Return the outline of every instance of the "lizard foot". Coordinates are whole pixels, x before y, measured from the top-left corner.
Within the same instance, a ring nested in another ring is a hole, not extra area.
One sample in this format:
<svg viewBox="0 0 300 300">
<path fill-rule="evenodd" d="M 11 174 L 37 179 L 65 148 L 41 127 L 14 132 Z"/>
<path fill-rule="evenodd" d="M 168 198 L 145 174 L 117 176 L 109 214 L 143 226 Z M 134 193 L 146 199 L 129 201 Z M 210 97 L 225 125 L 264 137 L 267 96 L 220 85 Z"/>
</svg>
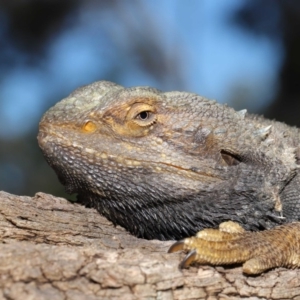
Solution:
<svg viewBox="0 0 300 300">
<path fill-rule="evenodd" d="M 219 265 L 243 263 L 243 272 L 247 274 L 259 274 L 271 268 L 278 267 L 290 267 L 288 268 L 300 267 L 300 222 L 282 225 L 269 230 L 254 232 L 245 231 L 241 226 L 231 221 L 220 224 L 219 229 L 205 229 L 197 233 L 195 237 L 191 237 L 177 242 L 171 246 L 168 253 L 183 250 L 189 252 L 179 266 L 184 269 L 194 262 L 202 264 L 208 264 Z"/>
</svg>

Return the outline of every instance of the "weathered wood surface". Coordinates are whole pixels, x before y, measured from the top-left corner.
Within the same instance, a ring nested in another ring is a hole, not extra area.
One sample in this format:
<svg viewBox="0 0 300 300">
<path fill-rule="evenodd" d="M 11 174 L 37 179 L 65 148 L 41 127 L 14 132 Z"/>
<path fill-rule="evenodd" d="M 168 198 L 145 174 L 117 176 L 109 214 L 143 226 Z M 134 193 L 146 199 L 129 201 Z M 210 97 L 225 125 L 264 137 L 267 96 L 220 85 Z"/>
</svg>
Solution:
<svg viewBox="0 0 300 300">
<path fill-rule="evenodd" d="M 243 276 L 240 267 L 225 269 L 221 267 L 215 268 L 208 266 L 179 271 L 178 265 L 183 253 L 167 254 L 167 249 L 173 242 L 149 241 L 135 238 L 119 227 L 115 227 L 93 209 L 86 208 L 80 205 L 73 204 L 64 199 L 41 193 L 36 194 L 34 198 L 17 196 L 0 191 L 0 233 L 2 242 L 0 246 L 0 299 L 135 299 L 250 299 L 300 299 L 300 270 L 276 269 L 256 277 Z"/>
</svg>

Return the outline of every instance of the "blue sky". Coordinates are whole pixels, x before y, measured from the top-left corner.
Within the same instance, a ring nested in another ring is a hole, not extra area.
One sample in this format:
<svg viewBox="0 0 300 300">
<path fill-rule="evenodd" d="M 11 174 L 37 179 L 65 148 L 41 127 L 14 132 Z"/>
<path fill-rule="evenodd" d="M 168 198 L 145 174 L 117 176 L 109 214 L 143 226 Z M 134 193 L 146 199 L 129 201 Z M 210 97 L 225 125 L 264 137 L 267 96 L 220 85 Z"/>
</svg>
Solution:
<svg viewBox="0 0 300 300">
<path fill-rule="evenodd" d="M 165 90 L 182 89 L 224 102 L 245 106 L 254 111 L 264 108 L 276 90 L 277 72 L 282 60 L 280 41 L 270 40 L 264 37 L 251 35 L 228 24 L 228 16 L 242 4 L 245 0 L 229 0 L 225 1 L 213 0 L 154 0 L 150 1 L 142 0 L 132 2 L 126 1 L 117 16 L 124 19 L 119 20 L 113 11 L 98 11 L 88 5 L 74 16 L 69 16 L 73 21 L 49 43 L 46 58 L 37 66 L 29 66 L 26 62 L 26 57 L 12 48 L 12 55 L 19 56 L 19 64 L 7 72 L 0 84 L 0 136 L 12 139 L 28 132 L 33 128 L 37 128 L 37 123 L 43 113 L 53 101 L 59 101 L 60 97 L 67 96 L 75 87 L 105 78 L 113 68 L 118 71 L 118 83 L 128 86 L 149 85 Z M 147 39 L 147 34 L 158 33 L 156 38 L 164 50 L 164 56 L 178 57 L 178 66 L 169 66 L 180 70 L 183 86 L 177 87 L 174 80 L 159 81 L 142 68 L 138 57 L 130 56 L 130 32 L 124 26 L 124 22 L 129 24 L 141 38 Z M 242 104 L 237 104 L 232 93 L 240 90 Z M 0 38 L 5 30 L 5 18 L 1 18 L 3 24 L 0 28 Z M 138 3 L 140 7 L 133 7 L 132 3 Z M 140 8 L 143 13 L 137 17 Z"/>
</svg>

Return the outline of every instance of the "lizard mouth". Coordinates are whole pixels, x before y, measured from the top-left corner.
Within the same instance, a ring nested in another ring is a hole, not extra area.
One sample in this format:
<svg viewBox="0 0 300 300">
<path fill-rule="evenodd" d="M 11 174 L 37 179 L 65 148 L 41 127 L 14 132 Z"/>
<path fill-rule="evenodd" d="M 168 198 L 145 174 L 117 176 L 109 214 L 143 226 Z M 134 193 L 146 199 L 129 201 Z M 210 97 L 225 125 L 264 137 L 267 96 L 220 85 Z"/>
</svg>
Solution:
<svg viewBox="0 0 300 300">
<path fill-rule="evenodd" d="M 194 166 L 189 166 L 187 162 L 166 161 L 158 158 L 157 160 L 149 160 L 150 155 L 139 158 L 139 153 L 135 149 L 127 152 L 122 150 L 123 148 L 112 141 L 108 140 L 98 140 L 95 148 L 90 142 L 90 136 L 83 133 L 78 138 L 78 133 L 62 126 L 58 128 L 50 124 L 45 125 L 41 122 L 38 137 L 38 142 L 49 165 L 54 169 L 58 176 L 61 183 L 65 186 L 68 193 L 73 193 L 77 191 L 88 184 L 94 185 L 93 180 L 98 186 L 98 193 L 106 185 L 110 185 L 109 189 L 113 189 L 115 180 L 110 180 L 111 177 L 123 179 L 125 177 L 129 177 L 132 182 L 142 180 L 145 182 L 152 181 L 154 177 L 160 178 L 169 182 L 182 182 L 182 178 L 186 178 L 193 190 L 199 188 L 199 182 L 207 184 L 212 182 L 219 183 L 223 182 L 222 175 L 211 172 L 211 166 L 202 169 Z"/>
</svg>

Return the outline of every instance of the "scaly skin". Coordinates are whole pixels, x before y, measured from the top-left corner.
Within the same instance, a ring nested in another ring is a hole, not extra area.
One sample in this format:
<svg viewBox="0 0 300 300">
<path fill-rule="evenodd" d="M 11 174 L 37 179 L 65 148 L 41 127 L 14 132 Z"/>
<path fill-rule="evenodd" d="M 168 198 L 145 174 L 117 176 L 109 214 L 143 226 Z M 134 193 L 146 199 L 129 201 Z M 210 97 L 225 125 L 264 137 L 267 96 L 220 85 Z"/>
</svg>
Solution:
<svg viewBox="0 0 300 300">
<path fill-rule="evenodd" d="M 150 239 L 180 239 L 190 236 L 207 227 L 217 227 L 220 223 L 230 220 L 235 221 L 247 230 L 254 231 L 271 228 L 277 225 L 298 221 L 300 217 L 299 152 L 300 133 L 298 129 L 248 114 L 244 110 L 239 112 L 197 95 L 183 92 L 162 92 L 148 87 L 124 88 L 113 83 L 102 81 L 80 88 L 46 112 L 41 121 L 38 140 L 46 159 L 69 193 L 78 193 L 78 201 L 95 208 L 115 224 L 119 224 L 138 237 Z M 202 256 L 203 239 L 186 239 L 183 248 L 189 250 L 196 249 L 197 255 L 193 252 L 187 262 L 194 259 L 212 263 L 230 263 L 241 257 L 245 247 L 256 245 L 258 258 L 267 248 L 267 268 L 281 265 L 296 266 L 294 257 L 300 256 L 293 249 L 291 239 L 297 244 L 298 223 L 293 223 L 274 230 L 253 234 L 247 232 L 239 233 L 243 237 L 224 242 L 226 246 L 237 245 L 234 254 L 225 259 L 220 259 L 224 252 L 215 250 L 216 261 Z M 269 253 L 277 253 L 279 239 L 285 245 L 282 259 L 273 258 Z M 204 242 L 208 249 L 214 248 L 215 241 Z M 266 268 L 259 266 L 255 272 L 260 272 Z M 243 261 L 252 258 L 246 255 Z"/>
<path fill-rule="evenodd" d="M 208 264 L 219 265 L 243 263 L 243 272 L 249 274 L 259 274 L 271 268 L 278 267 L 283 267 L 294 268 L 300 266 L 300 222 L 291 223 L 275 227 L 269 230 L 256 232 L 243 231 L 237 232 L 231 230 L 228 226 L 227 222 L 219 224 L 224 226 L 222 229 L 205 229 L 197 233 L 196 237 L 187 238 L 172 245 L 168 252 L 173 252 L 181 250 L 190 251 L 182 262 L 180 266 L 182 268 L 188 267 L 190 263 L 195 262 L 202 264 Z"/>
</svg>

